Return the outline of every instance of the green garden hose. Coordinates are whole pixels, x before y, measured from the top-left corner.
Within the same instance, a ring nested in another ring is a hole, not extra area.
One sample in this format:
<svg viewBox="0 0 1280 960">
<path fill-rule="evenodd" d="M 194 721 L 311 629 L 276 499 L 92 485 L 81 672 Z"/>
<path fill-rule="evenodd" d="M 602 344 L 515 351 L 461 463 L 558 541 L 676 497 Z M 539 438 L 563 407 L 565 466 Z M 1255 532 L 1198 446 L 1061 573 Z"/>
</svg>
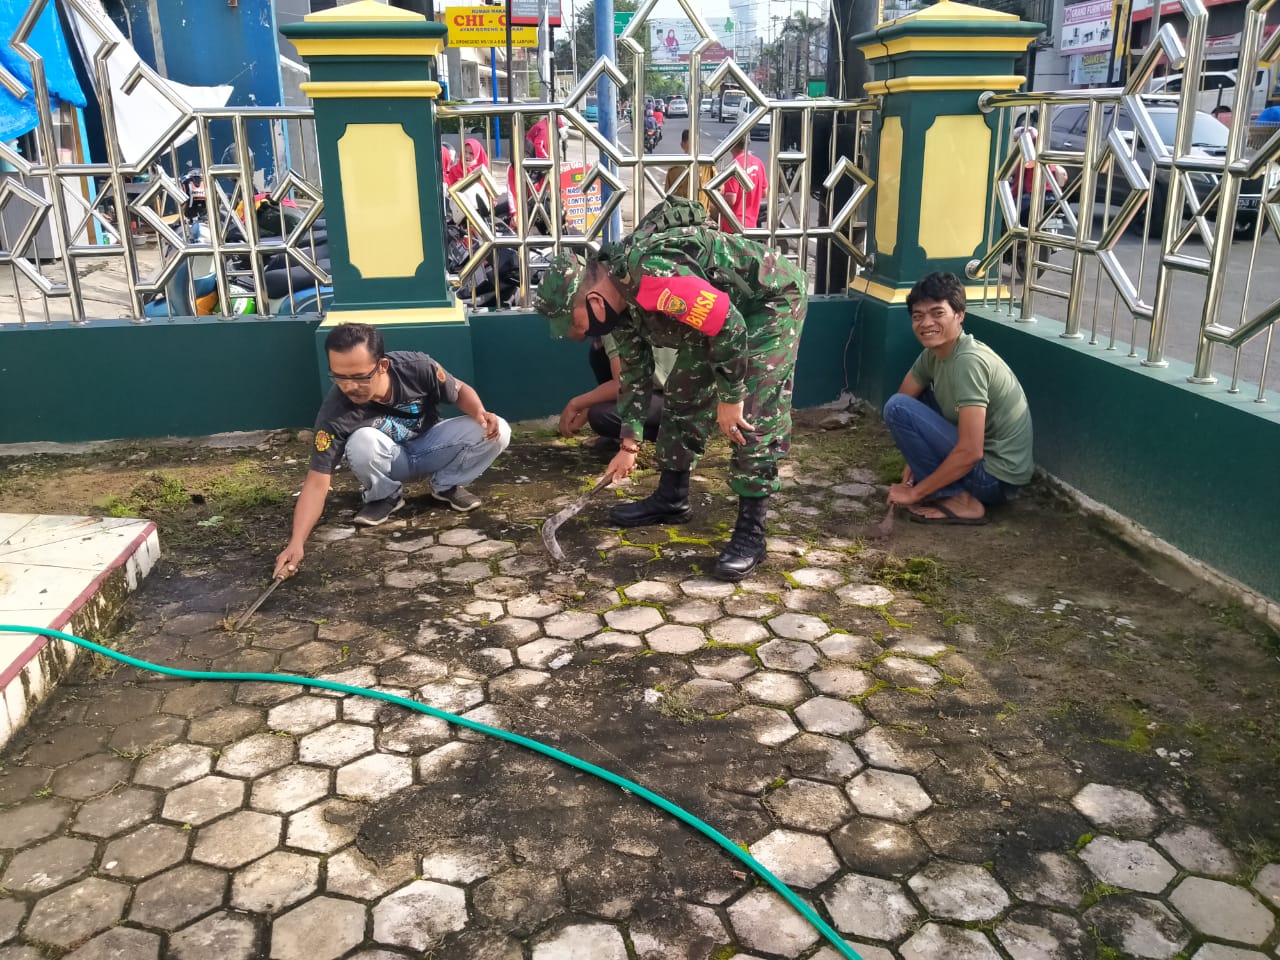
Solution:
<svg viewBox="0 0 1280 960">
<path fill-rule="evenodd" d="M 88 640 L 53 629 L 13 625 L 0 625 L 0 631 L 41 635 L 66 641 L 127 665 L 168 676 L 194 680 L 242 681 L 293 684 L 330 690 L 389 702 L 495 738 L 514 743 L 595 776 L 645 800 L 706 836 L 764 880 L 816 929 L 845 960 L 863 960 L 831 926 L 766 868 L 740 847 L 702 820 L 659 795 L 617 774 L 535 740 L 450 713 L 394 694 L 326 680 L 285 674 L 203 671 L 167 667 L 132 657 Z"/>
</svg>

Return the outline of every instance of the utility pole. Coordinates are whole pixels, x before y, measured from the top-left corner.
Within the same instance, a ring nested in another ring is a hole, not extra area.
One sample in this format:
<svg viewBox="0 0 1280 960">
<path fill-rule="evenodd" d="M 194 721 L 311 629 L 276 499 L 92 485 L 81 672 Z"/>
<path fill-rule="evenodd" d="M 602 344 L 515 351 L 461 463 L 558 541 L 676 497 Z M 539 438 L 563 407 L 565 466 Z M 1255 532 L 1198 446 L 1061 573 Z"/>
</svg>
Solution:
<svg viewBox="0 0 1280 960">
<path fill-rule="evenodd" d="M 577 35 L 578 26 L 576 14 L 576 7 L 575 0 L 570 0 L 571 12 L 570 46 L 571 58 L 571 66 L 573 77 L 573 84 L 575 87 L 579 77 L 578 70 Z"/>
<path fill-rule="evenodd" d="M 613 31 L 614 11 L 614 0 L 594 0 L 594 23 L 596 58 L 606 57 L 612 62 L 616 62 L 616 45 Z M 616 144 L 617 118 L 616 90 L 611 80 L 606 77 L 598 81 L 598 128 L 602 137 L 610 144 Z M 605 240 L 614 242 L 622 238 L 621 210 L 615 210 L 603 234 Z M 611 190 L 607 184 L 601 183 L 602 201 L 607 203 Z M 601 157 L 607 168 L 614 171 L 614 165 Z"/>
</svg>

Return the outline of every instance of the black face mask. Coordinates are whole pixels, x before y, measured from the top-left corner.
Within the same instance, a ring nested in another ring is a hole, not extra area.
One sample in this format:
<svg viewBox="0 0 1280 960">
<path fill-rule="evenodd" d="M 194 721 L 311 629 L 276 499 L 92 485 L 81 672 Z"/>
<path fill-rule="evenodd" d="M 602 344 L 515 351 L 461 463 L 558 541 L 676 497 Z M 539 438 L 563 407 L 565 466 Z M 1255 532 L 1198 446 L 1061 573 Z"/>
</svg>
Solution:
<svg viewBox="0 0 1280 960">
<path fill-rule="evenodd" d="M 588 299 L 586 305 L 588 318 L 587 335 L 594 337 L 599 337 L 609 334 L 623 317 L 623 313 L 617 310 L 606 300 L 602 299 L 604 306 L 604 314 L 602 318 L 597 311 L 593 300 Z"/>
</svg>

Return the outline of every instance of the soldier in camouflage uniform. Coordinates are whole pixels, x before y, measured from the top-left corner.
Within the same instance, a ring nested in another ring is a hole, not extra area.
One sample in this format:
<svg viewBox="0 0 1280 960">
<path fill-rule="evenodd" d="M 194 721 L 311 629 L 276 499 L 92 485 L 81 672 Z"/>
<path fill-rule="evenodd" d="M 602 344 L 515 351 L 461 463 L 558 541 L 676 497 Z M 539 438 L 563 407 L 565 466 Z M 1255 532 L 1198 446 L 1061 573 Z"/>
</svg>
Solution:
<svg viewBox="0 0 1280 960">
<path fill-rule="evenodd" d="M 661 480 L 653 496 L 615 508 L 611 518 L 622 527 L 685 521 L 689 517 L 689 476 L 715 423 L 733 444 L 731 486 L 741 499 L 733 538 L 720 556 L 714 574 L 724 580 L 741 580 L 764 558 L 767 499 L 779 487 L 777 461 L 789 452 L 794 368 L 807 303 L 805 274 L 776 251 L 738 234 L 725 234 L 705 224 L 705 210 L 695 202 L 671 201 L 700 213 L 695 224 L 673 226 L 660 210 L 648 215 L 629 238 L 583 263 L 565 254 L 555 259 L 534 304 L 550 321 L 553 335 L 577 339 L 612 331 L 622 364 L 618 405 L 622 424 L 622 448 L 608 468 L 615 479 L 628 475 L 634 467 L 652 387 L 654 347 L 676 348 L 678 357 L 666 385 L 664 416 L 656 444 Z"/>
</svg>

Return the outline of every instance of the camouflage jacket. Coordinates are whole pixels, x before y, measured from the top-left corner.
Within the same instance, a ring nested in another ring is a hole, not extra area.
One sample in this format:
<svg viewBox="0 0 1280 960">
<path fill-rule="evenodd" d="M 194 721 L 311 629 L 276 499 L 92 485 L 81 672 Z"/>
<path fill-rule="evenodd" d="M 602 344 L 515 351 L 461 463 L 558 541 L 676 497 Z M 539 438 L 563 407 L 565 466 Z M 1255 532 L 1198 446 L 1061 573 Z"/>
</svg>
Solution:
<svg viewBox="0 0 1280 960">
<path fill-rule="evenodd" d="M 681 355 L 677 367 L 703 367 L 713 379 L 718 401 L 732 404 L 746 399 L 748 357 L 777 337 L 788 337 L 792 331 L 779 329 L 778 314 L 786 316 L 797 298 L 804 300 L 807 283 L 803 272 L 778 252 L 746 237 L 700 226 L 685 226 L 626 240 L 607 256 L 612 276 L 631 307 L 628 318 L 613 331 L 622 365 L 618 405 L 624 437 L 640 437 L 652 387 L 654 347 L 676 348 Z M 762 309 L 767 305 L 787 306 L 781 311 Z"/>
</svg>

